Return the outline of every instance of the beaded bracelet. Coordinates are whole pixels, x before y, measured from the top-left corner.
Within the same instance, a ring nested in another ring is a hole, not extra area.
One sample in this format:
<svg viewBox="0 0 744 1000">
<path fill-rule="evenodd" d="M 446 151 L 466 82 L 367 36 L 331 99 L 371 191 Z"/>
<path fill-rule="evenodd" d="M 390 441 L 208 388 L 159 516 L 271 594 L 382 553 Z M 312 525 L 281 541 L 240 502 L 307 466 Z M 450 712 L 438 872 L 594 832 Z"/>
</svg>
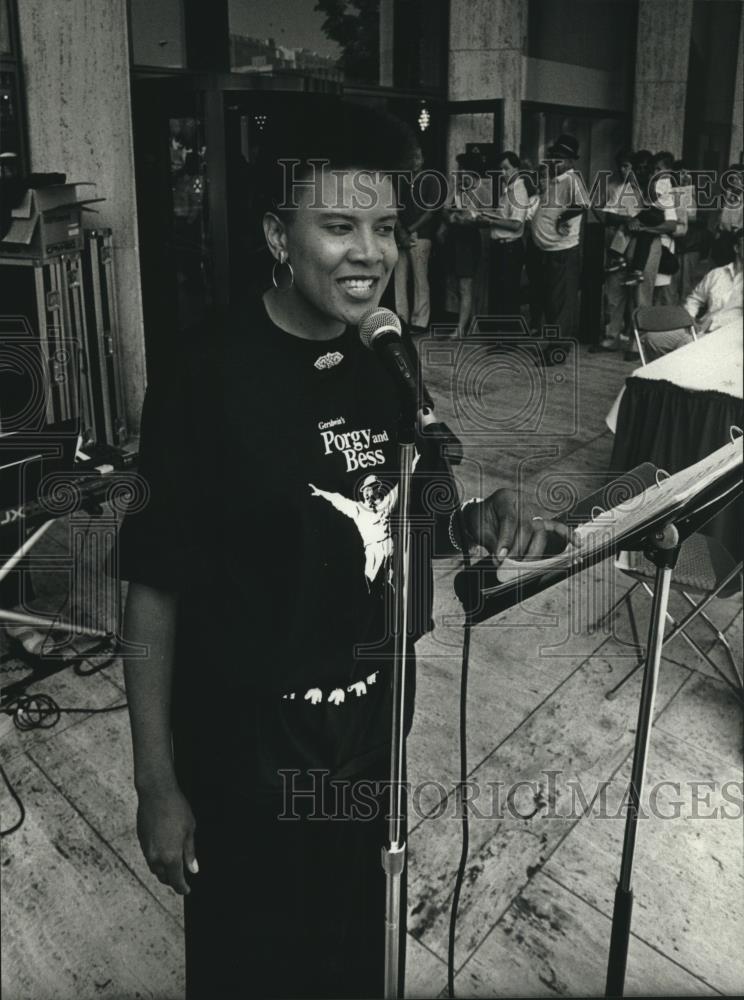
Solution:
<svg viewBox="0 0 744 1000">
<path fill-rule="evenodd" d="M 478 497 L 472 497 L 461 504 L 459 508 L 455 508 L 451 513 L 449 521 L 449 539 L 454 549 L 460 552 L 464 551 L 462 547 L 459 543 L 455 535 L 454 524 L 456 515 L 461 514 L 465 509 L 468 504 L 482 502 L 482 498 Z"/>
</svg>

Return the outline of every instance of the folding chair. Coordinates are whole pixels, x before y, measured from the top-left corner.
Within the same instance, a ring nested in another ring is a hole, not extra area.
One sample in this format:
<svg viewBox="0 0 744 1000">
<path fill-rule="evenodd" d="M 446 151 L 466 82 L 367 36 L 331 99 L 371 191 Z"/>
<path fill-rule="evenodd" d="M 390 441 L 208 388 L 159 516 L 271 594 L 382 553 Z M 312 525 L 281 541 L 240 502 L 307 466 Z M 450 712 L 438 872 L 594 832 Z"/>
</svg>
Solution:
<svg viewBox="0 0 744 1000">
<path fill-rule="evenodd" d="M 634 334 L 642 365 L 647 364 L 643 346 L 643 338 L 645 334 L 654 332 L 668 332 L 681 329 L 690 331 L 694 340 L 698 340 L 693 317 L 681 306 L 648 306 L 637 308 L 633 314 L 633 324 Z"/>
<path fill-rule="evenodd" d="M 705 608 L 715 598 L 729 597 L 739 589 L 743 563 L 737 563 L 725 547 L 713 538 L 696 532 L 684 542 L 672 577 L 671 588 L 680 593 L 692 610 L 678 620 L 666 613 L 672 629 L 664 638 L 664 646 L 680 635 L 689 645 L 733 691 L 738 699 L 744 701 L 744 682 L 728 639 L 705 613 Z M 636 582 L 610 610 L 597 621 L 596 627 L 600 627 L 613 616 L 623 602 L 627 605 L 634 644 L 641 649 L 643 644 L 639 641 L 637 626 L 630 596 L 641 587 L 651 598 L 653 594 L 654 568 L 641 552 L 620 552 L 614 566 Z M 698 617 L 708 625 L 723 648 L 734 679 L 728 678 L 707 652 L 685 630 L 690 623 Z M 609 700 L 613 699 L 623 684 L 643 666 L 643 659 L 605 695 Z M 696 601 L 692 594 L 703 598 Z"/>
</svg>

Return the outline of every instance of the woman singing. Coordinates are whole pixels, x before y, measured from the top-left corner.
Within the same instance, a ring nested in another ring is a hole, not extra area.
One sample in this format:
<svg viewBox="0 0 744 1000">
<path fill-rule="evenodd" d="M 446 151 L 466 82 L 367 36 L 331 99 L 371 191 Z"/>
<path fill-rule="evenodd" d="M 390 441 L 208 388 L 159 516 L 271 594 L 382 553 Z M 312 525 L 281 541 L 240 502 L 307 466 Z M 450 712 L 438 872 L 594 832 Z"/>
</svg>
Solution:
<svg viewBox="0 0 744 1000">
<path fill-rule="evenodd" d="M 141 472 L 150 486 L 149 502 L 123 524 L 120 549 L 122 575 L 130 581 L 125 618 L 126 680 L 130 708 L 140 843 L 153 875 L 185 897 L 187 998 L 294 997 L 372 997 L 383 995 L 385 881 L 379 854 L 386 837 L 384 789 L 389 759 L 391 662 L 387 554 L 364 553 L 367 545 L 387 543 L 386 520 L 397 499 L 397 430 L 401 407 L 396 385 L 375 354 L 361 345 L 355 325 L 378 303 L 397 260 L 395 172 L 411 169 L 414 144 L 401 124 L 361 107 L 341 105 L 335 115 L 307 116 L 273 141 L 268 169 L 259 170 L 267 205 L 262 228 L 274 263 L 274 285 L 183 343 L 167 385 L 149 386 L 142 429 Z M 450 482 L 420 441 L 413 505 L 432 543 L 414 552 L 415 607 L 409 668 L 413 683 L 413 641 L 431 627 L 430 552 L 450 554 L 450 510 L 441 491 L 426 488 L 438 477 L 453 497 Z M 550 521 L 519 521 L 512 493 L 502 490 L 465 508 L 465 535 L 452 537 L 461 544 L 482 543 L 493 553 L 540 555 L 551 532 L 566 533 Z"/>
</svg>

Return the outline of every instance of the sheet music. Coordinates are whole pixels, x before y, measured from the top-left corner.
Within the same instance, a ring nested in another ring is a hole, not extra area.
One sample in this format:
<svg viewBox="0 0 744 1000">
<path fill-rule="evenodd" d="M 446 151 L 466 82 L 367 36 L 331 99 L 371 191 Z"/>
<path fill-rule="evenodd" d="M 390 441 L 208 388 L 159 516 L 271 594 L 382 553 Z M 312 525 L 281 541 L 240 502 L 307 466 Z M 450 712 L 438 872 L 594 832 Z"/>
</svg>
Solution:
<svg viewBox="0 0 744 1000">
<path fill-rule="evenodd" d="M 732 470 L 742 466 L 742 436 L 696 463 L 660 481 L 636 496 L 606 511 L 598 512 L 592 520 L 575 528 L 581 543 L 578 547 L 571 546 L 559 555 L 543 559 L 526 561 L 506 558 L 498 568 L 497 576 L 501 584 L 570 566 L 613 540 L 630 535 L 639 527 L 678 505 L 714 483 Z"/>
</svg>

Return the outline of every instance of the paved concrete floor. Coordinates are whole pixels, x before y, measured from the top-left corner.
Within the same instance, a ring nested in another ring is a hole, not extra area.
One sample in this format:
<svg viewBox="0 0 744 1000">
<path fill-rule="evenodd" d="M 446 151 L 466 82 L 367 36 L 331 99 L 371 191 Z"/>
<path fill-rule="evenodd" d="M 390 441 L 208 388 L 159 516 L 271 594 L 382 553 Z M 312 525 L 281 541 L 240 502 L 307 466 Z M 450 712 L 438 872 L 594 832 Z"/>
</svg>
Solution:
<svg viewBox="0 0 744 1000">
<path fill-rule="evenodd" d="M 628 778 L 640 685 L 638 674 L 609 702 L 605 692 L 637 662 L 626 612 L 601 630 L 593 624 L 629 585 L 607 562 L 473 630 L 470 676 L 468 754 L 474 812 L 456 940 L 456 994 L 463 997 L 601 995 L 623 829 L 621 802 Z M 7 716 L 0 717 L 0 761 L 27 808 L 24 826 L 2 842 L 3 908 L 3 996 L 10 1000 L 176 998 L 183 995 L 180 899 L 153 880 L 138 852 L 126 712 L 64 716 L 54 728 L 20 734 Z M 727 687 L 678 639 L 667 648 L 662 667 L 649 762 L 647 817 L 641 824 L 635 870 L 636 899 L 626 992 L 638 995 L 740 994 L 744 992 L 741 787 L 742 771 L 741 710 Z M 437 410 L 466 441 L 466 462 L 457 469 L 465 496 L 480 495 L 499 485 L 517 485 L 543 509 L 564 506 L 568 497 L 589 493 L 609 464 L 612 439 L 602 420 L 631 366 L 612 355 L 575 354 L 569 365 L 539 373 L 513 354 L 488 356 L 479 347 L 442 341 L 420 345 Z M 445 987 L 449 910 L 460 845 L 460 824 L 450 795 L 459 770 L 457 730 L 461 633 L 458 607 L 452 596 L 453 561 L 437 564 L 436 631 L 420 642 L 416 719 L 409 743 L 410 777 L 415 790 L 410 838 L 408 996 L 437 997 Z M 65 670 L 35 685 L 65 706 L 113 707 L 124 701 L 119 663 L 86 678 Z M 741 652 L 742 605 L 737 599 L 717 602 L 713 615 Z M 53 607 L 65 589 L 64 569 L 39 574 L 40 601 Z M 46 555 L 62 558 L 70 545 L 70 526 L 61 523 L 47 542 Z M 2 827 L 14 822 L 17 807 L 2 788 Z M 642 636 L 648 619 L 648 601 L 634 600 Z M 3 662 L 3 680 L 24 675 L 19 663 Z M 695 636 L 710 649 L 710 635 L 696 626 Z"/>
</svg>

